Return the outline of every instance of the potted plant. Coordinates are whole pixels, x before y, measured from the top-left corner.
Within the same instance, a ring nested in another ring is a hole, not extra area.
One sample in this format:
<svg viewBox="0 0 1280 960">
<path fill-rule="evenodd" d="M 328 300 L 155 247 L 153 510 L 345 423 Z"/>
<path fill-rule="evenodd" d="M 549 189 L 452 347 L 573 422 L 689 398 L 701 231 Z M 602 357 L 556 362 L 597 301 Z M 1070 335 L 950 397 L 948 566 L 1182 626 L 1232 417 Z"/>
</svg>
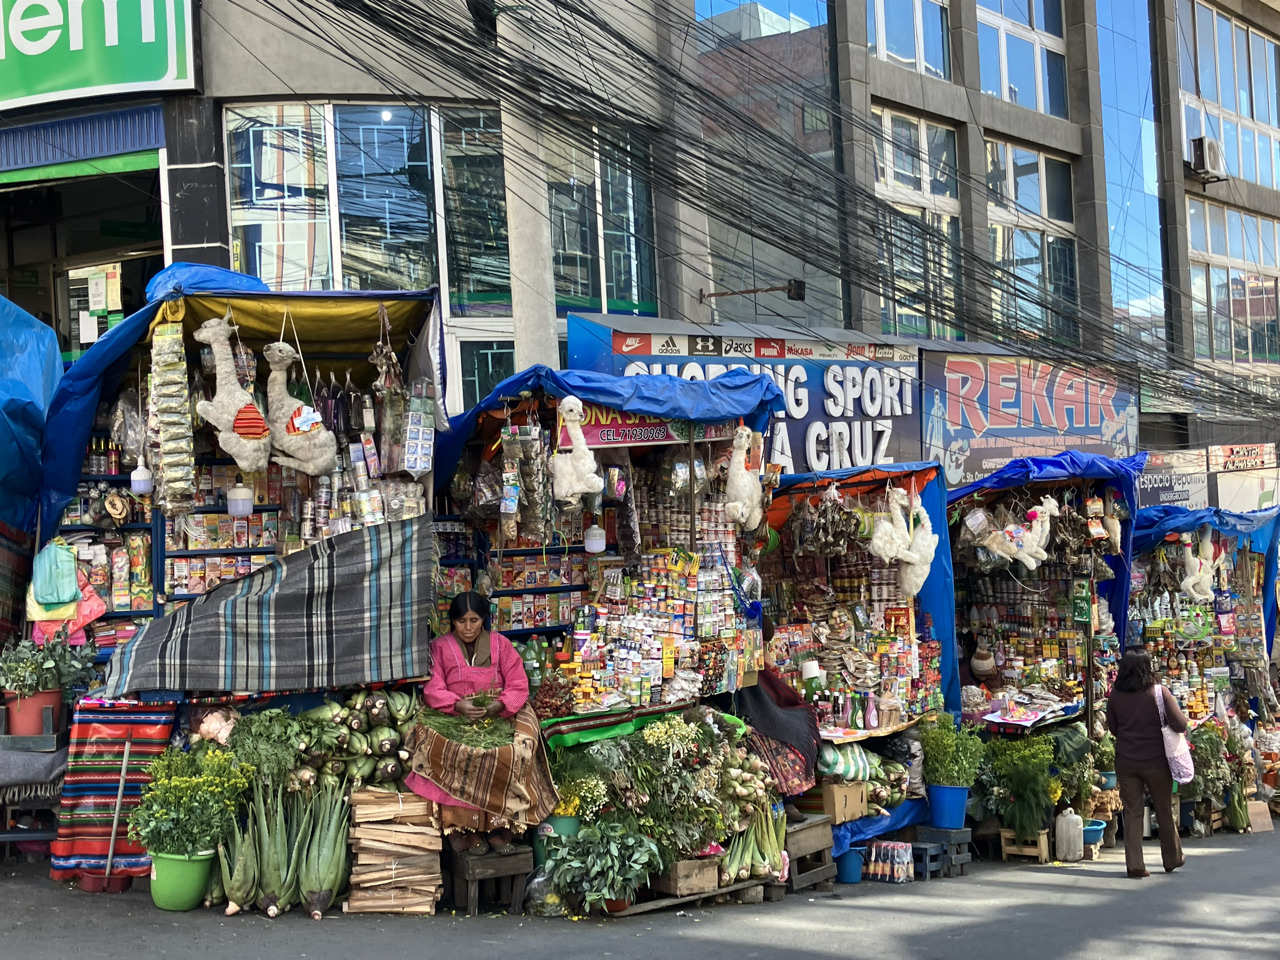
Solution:
<svg viewBox="0 0 1280 960">
<path fill-rule="evenodd" d="M 977 777 L 984 754 L 985 746 L 975 731 L 969 728 L 957 727 L 951 715 L 943 713 L 934 721 L 921 727 L 921 738 L 924 754 L 923 776 L 927 786 L 932 826 L 943 829 L 963 829 L 969 791 Z"/>
<path fill-rule="evenodd" d="M 54 709 L 54 729 L 61 727 L 61 708 L 72 687 L 89 682 L 95 675 L 93 661 L 98 648 L 91 642 L 79 647 L 71 647 L 63 637 L 55 637 L 39 646 L 30 638 L 8 644 L 0 654 L 0 685 L 7 710 L 7 733 L 16 736 L 38 736 L 43 734 L 43 708 L 48 705 Z"/>
<path fill-rule="evenodd" d="M 547 867 L 553 888 L 563 896 L 575 896 L 586 908 L 597 907 L 611 913 L 621 912 L 630 905 L 640 887 L 647 883 L 649 875 L 662 869 L 657 845 L 648 837 L 630 831 L 624 824 L 612 820 L 583 826 L 575 837 L 557 837 L 547 840 Z"/>
<path fill-rule="evenodd" d="M 129 837 L 144 846 L 152 860 L 151 895 L 157 908 L 178 911 L 194 909 L 204 897 L 216 846 L 229 834 L 242 796 L 248 788 L 255 768 L 238 762 L 230 751 L 215 749 L 185 752 L 170 747 L 151 766 L 152 779 L 129 818 Z"/>
<path fill-rule="evenodd" d="M 993 739 L 987 747 L 987 759 L 990 765 L 993 784 L 991 798 L 1005 828 L 1013 830 L 1018 843 L 1032 843 L 1043 828 L 1062 789 L 1061 783 L 1054 782 L 1051 770 L 1054 754 L 1053 741 L 1042 734 L 1012 738 Z"/>
<path fill-rule="evenodd" d="M 581 776 L 558 785 L 559 799 L 552 813 L 538 826 L 533 842 L 535 867 L 546 863 L 546 840 L 551 837 L 577 837 L 583 819 L 592 820 L 607 801 L 607 789 L 602 779 L 595 776 Z"/>
<path fill-rule="evenodd" d="M 1115 762 L 1115 741 L 1110 732 L 1106 732 L 1094 746 L 1094 766 L 1101 775 L 1103 789 L 1114 789 L 1116 785 Z"/>
</svg>

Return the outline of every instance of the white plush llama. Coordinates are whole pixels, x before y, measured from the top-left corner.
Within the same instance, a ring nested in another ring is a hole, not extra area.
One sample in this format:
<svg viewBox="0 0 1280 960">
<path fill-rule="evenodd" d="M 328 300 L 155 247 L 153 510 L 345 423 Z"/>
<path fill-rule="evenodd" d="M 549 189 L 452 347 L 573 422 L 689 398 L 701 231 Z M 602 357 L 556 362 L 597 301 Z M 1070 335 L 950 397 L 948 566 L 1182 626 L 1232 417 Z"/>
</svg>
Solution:
<svg viewBox="0 0 1280 960">
<path fill-rule="evenodd" d="M 262 352 L 270 367 L 267 387 L 268 403 L 268 420 L 277 463 L 297 469 L 311 476 L 327 475 L 333 471 L 337 462 L 337 443 L 334 434 L 324 426 L 317 412 L 307 418 L 303 403 L 287 392 L 288 371 L 299 356 L 291 345 L 281 341 L 267 345 Z"/>
<path fill-rule="evenodd" d="M 900 588 L 904 598 L 910 599 L 916 596 L 927 580 L 940 538 L 932 530 L 931 521 L 927 512 L 917 499 L 910 511 L 917 525 L 911 535 L 910 550 L 911 560 L 903 563 L 899 572 Z"/>
<path fill-rule="evenodd" d="M 748 469 L 746 465 L 747 453 L 751 445 L 752 431 L 748 426 L 739 426 L 735 431 L 726 484 L 725 516 L 732 522 L 736 522 L 746 533 L 758 529 L 763 518 L 763 489 L 758 475 Z"/>
<path fill-rule="evenodd" d="M 236 375 L 234 359 L 230 345 L 230 336 L 235 330 L 229 310 L 225 317 L 209 319 L 195 331 L 193 338 L 212 347 L 216 370 L 216 389 L 212 401 L 199 400 L 196 405 L 197 414 L 216 428 L 218 443 L 227 454 L 234 458 L 240 470 L 247 474 L 265 470 L 269 462 L 272 444 L 269 430 L 250 393 L 241 386 Z"/>
<path fill-rule="evenodd" d="M 1182 592 L 1195 602 L 1204 603 L 1212 600 L 1213 596 L 1211 588 L 1206 594 L 1201 585 L 1206 567 L 1212 566 L 1197 556 L 1192 546 L 1191 533 L 1182 533 L 1181 538 L 1183 549 L 1184 572 L 1185 576 L 1180 585 Z M 1211 571 L 1209 574 L 1211 583 Z"/>
<path fill-rule="evenodd" d="M 1044 547 L 1047 543 L 1050 533 L 1050 518 L 1059 515 L 1060 509 L 1055 499 L 1049 496 L 1044 496 L 1040 507 L 1028 510 L 1027 515 L 1030 525 L 1022 538 L 1021 545 L 1013 557 L 1024 565 L 1030 571 L 1036 569 L 1042 561 L 1046 560 L 1048 555 Z"/>
<path fill-rule="evenodd" d="M 900 559 L 913 560 L 911 553 L 912 538 L 907 526 L 906 511 L 909 504 L 909 497 L 905 491 L 897 488 L 889 488 L 888 513 L 877 515 L 868 549 L 870 553 L 888 562 Z"/>
<path fill-rule="evenodd" d="M 597 494 L 603 489 L 604 479 L 596 471 L 596 461 L 586 442 L 581 426 L 584 414 L 581 399 L 571 395 L 562 399 L 559 404 L 559 412 L 570 438 L 571 452 L 558 452 L 552 459 L 552 472 L 555 498 L 574 506 L 579 505 L 582 494 Z"/>
<path fill-rule="evenodd" d="M 1205 603 L 1214 599 L 1214 583 L 1215 575 L 1225 560 L 1225 553 L 1218 555 L 1215 551 L 1211 527 L 1204 525 L 1199 531 L 1199 537 L 1198 552 L 1200 564 L 1200 570 L 1197 586 L 1197 592 Z"/>
</svg>

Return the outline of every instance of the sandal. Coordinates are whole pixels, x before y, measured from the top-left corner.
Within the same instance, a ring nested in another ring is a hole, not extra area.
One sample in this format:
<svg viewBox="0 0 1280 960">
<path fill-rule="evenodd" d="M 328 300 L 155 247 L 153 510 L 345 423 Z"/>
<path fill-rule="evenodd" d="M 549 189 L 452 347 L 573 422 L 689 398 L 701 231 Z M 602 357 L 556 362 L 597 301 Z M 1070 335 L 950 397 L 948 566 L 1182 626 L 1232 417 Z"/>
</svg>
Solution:
<svg viewBox="0 0 1280 960">
<path fill-rule="evenodd" d="M 490 851 L 490 846 L 487 840 L 484 836 L 478 834 L 470 839 L 467 848 L 467 852 L 474 856 L 482 856 L 486 854 Z"/>
</svg>

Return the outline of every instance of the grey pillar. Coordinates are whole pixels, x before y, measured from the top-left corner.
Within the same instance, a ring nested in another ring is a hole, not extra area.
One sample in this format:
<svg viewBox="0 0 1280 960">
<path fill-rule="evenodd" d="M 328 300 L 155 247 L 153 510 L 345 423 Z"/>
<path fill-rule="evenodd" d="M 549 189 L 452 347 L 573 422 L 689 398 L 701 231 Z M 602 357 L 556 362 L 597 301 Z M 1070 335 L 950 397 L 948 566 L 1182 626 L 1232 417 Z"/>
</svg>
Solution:
<svg viewBox="0 0 1280 960">
<path fill-rule="evenodd" d="M 973 120 L 957 125 L 957 151 L 962 249 L 984 262 L 990 257 L 990 247 L 986 170 L 987 164 L 984 130 Z M 953 82 L 964 88 L 971 103 L 981 96 L 976 6 L 971 3 L 958 3 L 950 6 L 952 72 Z M 992 321 L 992 288 L 975 270 L 962 267 L 961 289 L 958 293 L 956 325 L 975 339 L 991 339 L 989 331 Z"/>
<path fill-rule="evenodd" d="M 837 58 L 840 100 L 843 110 L 870 123 L 871 105 L 867 27 L 867 0 L 846 0 L 835 5 L 836 17 L 835 30 L 836 48 L 830 54 Z M 862 124 L 841 124 L 844 173 L 846 180 L 867 191 L 875 191 L 874 160 L 875 141 Z M 855 263 L 853 282 L 847 285 L 849 304 L 845 313 L 851 328 L 879 333 L 880 325 L 878 292 L 864 288 L 870 281 L 858 277 Z M 874 257 L 867 218 L 873 211 L 855 195 L 846 198 L 849 215 L 849 248 L 865 257 Z"/>
<path fill-rule="evenodd" d="M 1176 0 L 1151 0 L 1153 46 L 1152 51 L 1156 137 L 1162 233 L 1162 254 L 1166 287 L 1166 331 L 1170 360 L 1175 363 L 1190 363 L 1194 361 L 1193 321 L 1189 294 L 1191 283 L 1188 255 L 1189 238 L 1186 210 L 1182 144 L 1184 137 L 1178 78 L 1178 39 L 1176 17 Z"/>
<path fill-rule="evenodd" d="M 199 96 L 167 97 L 164 102 L 164 114 L 167 168 L 161 175 L 167 177 L 169 204 L 166 226 L 174 260 L 229 267 L 233 265 L 228 241 L 227 202 L 221 108 L 217 101 Z"/>
</svg>

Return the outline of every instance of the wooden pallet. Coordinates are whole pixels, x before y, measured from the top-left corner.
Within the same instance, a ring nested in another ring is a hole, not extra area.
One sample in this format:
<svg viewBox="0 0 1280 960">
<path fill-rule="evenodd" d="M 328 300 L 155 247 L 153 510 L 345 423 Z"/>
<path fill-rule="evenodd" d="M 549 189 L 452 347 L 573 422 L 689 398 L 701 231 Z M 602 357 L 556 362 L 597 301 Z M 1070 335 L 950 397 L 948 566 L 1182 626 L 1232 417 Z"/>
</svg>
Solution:
<svg viewBox="0 0 1280 960">
<path fill-rule="evenodd" d="M 608 914 L 613 917 L 625 917 L 686 904 L 700 905 L 705 901 L 714 899 L 722 895 L 730 895 L 758 887 L 762 888 L 769 882 L 763 879 L 749 879 L 749 880 L 719 888 L 713 892 L 678 897 L 670 896 L 634 904 L 622 912 Z"/>
<path fill-rule="evenodd" d="M 1045 829 L 1039 830 L 1036 844 L 1020 844 L 1017 840 L 1014 830 L 1000 829 L 1002 860 L 1008 860 L 1011 856 L 1035 858 L 1039 863 L 1044 864 L 1050 862 L 1049 840 L 1049 831 Z"/>
<path fill-rule="evenodd" d="M 789 889 L 794 892 L 811 887 L 823 892 L 832 891 L 837 869 L 831 854 L 833 838 L 831 817 L 823 815 L 809 815 L 804 821 L 787 827 L 784 847 L 790 859 Z"/>
</svg>

